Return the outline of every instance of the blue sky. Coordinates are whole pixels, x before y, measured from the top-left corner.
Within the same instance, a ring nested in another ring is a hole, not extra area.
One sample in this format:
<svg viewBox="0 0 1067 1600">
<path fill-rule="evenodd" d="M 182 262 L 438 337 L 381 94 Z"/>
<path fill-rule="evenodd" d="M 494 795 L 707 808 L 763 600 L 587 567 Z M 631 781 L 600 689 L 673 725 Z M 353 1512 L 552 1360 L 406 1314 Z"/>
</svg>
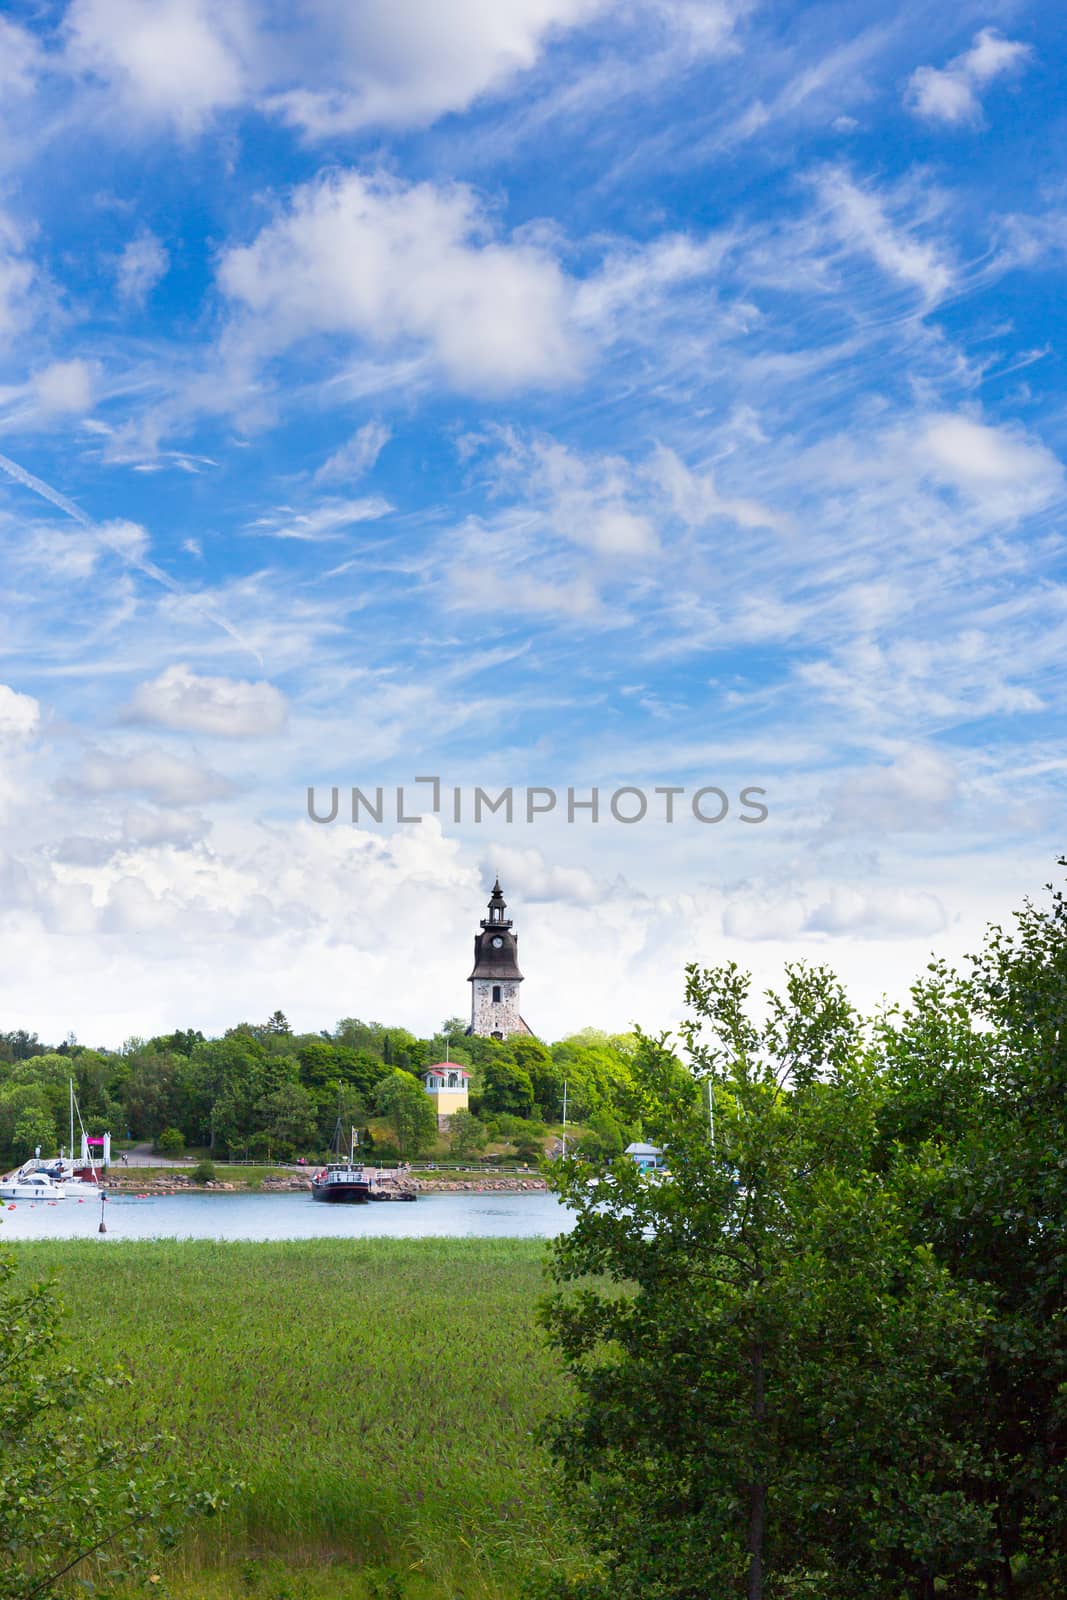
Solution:
<svg viewBox="0 0 1067 1600">
<path fill-rule="evenodd" d="M 933 949 L 955 958 L 1049 875 L 1063 842 L 1062 663 L 1065 657 L 1063 275 L 1067 237 L 1062 26 L 1052 5 L 753 5 L 685 0 L 320 0 L 297 8 L 269 0 L 79 0 L 8 6 L 0 23 L 0 529 L 5 594 L 0 686 L 4 1024 L 105 1042 L 171 1025 L 214 1027 L 281 1007 L 307 1028 L 353 1013 L 426 1027 L 466 1007 L 469 945 L 493 872 L 501 872 L 523 941 L 526 1015 L 538 1033 L 675 1017 L 684 961 L 735 958 L 769 982 L 792 955 L 831 962 L 865 1003 L 900 993 Z M 430 772 L 465 790 L 511 786 L 766 789 L 767 823 L 646 820 L 473 821 L 317 827 L 305 817 L 306 786 L 396 786 Z"/>
</svg>

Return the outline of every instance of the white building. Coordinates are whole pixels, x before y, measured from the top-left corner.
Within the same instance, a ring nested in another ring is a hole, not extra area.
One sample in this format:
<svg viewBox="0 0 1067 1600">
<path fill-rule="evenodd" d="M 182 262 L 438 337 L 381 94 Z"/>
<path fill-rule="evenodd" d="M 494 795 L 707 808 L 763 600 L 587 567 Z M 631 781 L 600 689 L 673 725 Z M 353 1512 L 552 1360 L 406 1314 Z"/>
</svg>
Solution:
<svg viewBox="0 0 1067 1600">
<path fill-rule="evenodd" d="M 638 1167 L 642 1171 L 658 1171 L 665 1167 L 665 1163 L 662 1150 L 658 1147 L 647 1143 L 635 1142 L 626 1147 L 625 1153 Z"/>
<path fill-rule="evenodd" d="M 439 1062 L 426 1068 L 423 1074 L 424 1087 L 434 1102 L 439 1128 L 447 1128 L 450 1118 L 455 1112 L 468 1109 L 470 1073 L 465 1069 L 450 1062 Z"/>
</svg>

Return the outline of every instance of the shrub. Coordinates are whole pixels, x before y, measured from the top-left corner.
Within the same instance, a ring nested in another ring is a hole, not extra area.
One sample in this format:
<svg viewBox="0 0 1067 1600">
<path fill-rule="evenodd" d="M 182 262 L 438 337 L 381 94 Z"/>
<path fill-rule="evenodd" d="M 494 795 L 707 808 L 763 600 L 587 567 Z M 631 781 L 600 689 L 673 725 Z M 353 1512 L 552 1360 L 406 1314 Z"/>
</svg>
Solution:
<svg viewBox="0 0 1067 1600">
<path fill-rule="evenodd" d="M 171 1156 L 179 1155 L 185 1151 L 185 1139 L 180 1130 L 169 1126 L 160 1133 L 155 1142 L 155 1149 L 158 1153 Z"/>
<path fill-rule="evenodd" d="M 193 1181 L 198 1184 L 205 1184 L 215 1179 L 216 1171 L 213 1160 L 203 1158 L 192 1169 L 191 1176 Z"/>
</svg>

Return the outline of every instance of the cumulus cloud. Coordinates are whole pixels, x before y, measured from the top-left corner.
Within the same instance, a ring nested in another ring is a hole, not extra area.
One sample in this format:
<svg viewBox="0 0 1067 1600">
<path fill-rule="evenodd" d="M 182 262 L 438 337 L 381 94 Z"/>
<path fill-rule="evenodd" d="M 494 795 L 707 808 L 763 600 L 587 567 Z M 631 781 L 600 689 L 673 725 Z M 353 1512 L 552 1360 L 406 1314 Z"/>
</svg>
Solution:
<svg viewBox="0 0 1067 1600">
<path fill-rule="evenodd" d="M 32 376 L 32 386 L 41 409 L 50 414 L 84 413 L 92 407 L 93 373 L 88 363 L 80 359 L 52 363 Z"/>
<path fill-rule="evenodd" d="M 187 848 L 203 839 L 207 834 L 209 824 L 200 813 L 161 807 L 133 806 L 123 814 L 121 826 L 121 846 L 126 849 L 143 849 L 165 845 L 180 848 Z"/>
<path fill-rule="evenodd" d="M 19 692 L 4 684 L 0 684 L 0 739 L 22 739 L 33 733 L 40 722 L 40 704 L 34 697 Z"/>
<path fill-rule="evenodd" d="M 920 935 L 934 936 L 945 928 L 948 920 L 944 906 L 935 895 L 922 891 L 914 891 L 886 886 L 866 892 L 844 884 L 833 888 L 826 900 L 815 906 L 805 918 L 804 931 L 859 938 L 908 938 Z"/>
<path fill-rule="evenodd" d="M 996 29 L 986 28 L 979 32 L 968 50 L 955 58 L 942 70 L 925 65 L 917 68 L 909 80 L 904 102 L 914 114 L 928 121 L 952 125 L 980 126 L 983 120 L 982 104 L 978 92 L 998 77 L 1022 67 L 1032 56 L 1031 46 L 1004 38 Z"/>
<path fill-rule="evenodd" d="M 156 725 L 172 730 L 197 732 L 224 737 L 263 737 L 278 734 L 286 724 L 288 708 L 285 696 L 270 683 L 196 675 L 187 664 L 177 664 L 168 668 L 155 679 L 138 686 L 127 712 L 128 720 Z"/>
<path fill-rule="evenodd" d="M 67 789 L 94 795 L 121 793 L 143 794 L 166 805 L 179 806 L 193 805 L 224 797 L 232 791 L 232 785 L 220 774 L 194 760 L 183 758 L 157 748 L 140 748 L 121 752 L 94 750 L 87 754 L 80 767 L 67 781 Z"/>
<path fill-rule="evenodd" d="M 605 897 L 605 887 L 587 869 L 548 863 L 540 851 L 496 845 L 490 852 L 483 875 L 487 879 L 498 876 L 502 879 L 509 894 L 526 901 L 592 906 L 602 903 Z"/>
<path fill-rule="evenodd" d="M 317 482 L 329 482 L 357 479 L 373 468 L 393 434 L 389 425 L 373 419 L 358 429 L 349 440 L 328 458 L 316 472 L 315 477 Z"/>
<path fill-rule="evenodd" d="M 569 324 L 571 289 L 554 258 L 536 244 L 503 241 L 475 194 L 463 185 L 404 184 L 387 176 L 346 172 L 331 174 L 296 189 L 289 206 L 248 245 L 229 248 L 221 258 L 218 276 L 221 289 L 243 314 L 234 337 L 267 354 L 313 335 L 346 335 L 378 349 L 406 345 L 425 351 L 457 388 L 499 392 L 524 385 L 554 385 L 575 376 L 580 366 L 579 340 Z"/>
<path fill-rule="evenodd" d="M 240 0 L 229 0 L 225 8 L 212 5 L 209 0 L 74 0 L 67 13 L 68 61 L 72 68 L 105 81 L 134 110 L 148 118 L 172 122 L 185 134 L 195 133 L 214 112 L 239 104 L 246 91 L 245 57 L 251 37 L 249 12 Z"/>
<path fill-rule="evenodd" d="M 314 11 L 320 62 L 329 51 L 332 81 L 308 87 L 316 69 L 306 74 L 303 86 L 268 97 L 266 106 L 313 138 L 329 137 L 371 125 L 416 125 L 430 122 L 445 111 L 463 111 L 481 95 L 499 89 L 519 73 L 532 67 L 552 35 L 585 22 L 606 8 L 606 0 L 455 0 L 447 8 L 434 0 L 363 0 L 356 6 L 344 0 L 320 0 Z"/>
<path fill-rule="evenodd" d="M 149 229 L 142 229 L 125 247 L 117 263 L 117 287 L 121 299 L 130 304 L 143 305 L 151 291 L 165 276 L 169 265 L 169 255 L 162 243 Z"/>
</svg>

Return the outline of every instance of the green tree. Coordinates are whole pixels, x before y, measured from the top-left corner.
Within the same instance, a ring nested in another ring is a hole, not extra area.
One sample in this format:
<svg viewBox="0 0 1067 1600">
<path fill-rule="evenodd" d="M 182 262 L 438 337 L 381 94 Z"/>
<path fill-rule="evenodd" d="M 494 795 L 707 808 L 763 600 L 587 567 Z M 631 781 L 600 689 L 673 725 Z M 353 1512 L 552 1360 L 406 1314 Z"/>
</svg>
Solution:
<svg viewBox="0 0 1067 1600">
<path fill-rule="evenodd" d="M 954 1004 L 938 1006 L 938 1016 L 954 1019 L 951 1037 L 931 1043 L 930 1008 L 916 1005 L 897 1024 L 894 1062 L 899 1076 L 919 1083 L 924 1097 L 933 1091 L 931 1063 L 941 1060 L 941 1115 L 947 1128 L 942 1158 L 925 1188 L 922 1233 L 951 1265 L 958 1281 L 989 1293 L 991 1303 L 982 1370 L 960 1401 L 969 1436 L 980 1440 L 984 1471 L 974 1490 L 990 1504 L 996 1525 L 996 1556 L 986 1580 L 1006 1594 L 1057 1597 L 1067 1592 L 1067 1067 L 1067 900 L 1050 884 L 1051 901 L 1043 908 L 1027 902 L 1008 930 L 994 927 L 963 981 L 940 974 Z M 909 1106 L 918 1127 L 911 1133 L 930 1139 L 928 1102 L 913 1093 Z"/>
<path fill-rule="evenodd" d="M 57 1149 L 57 1140 L 54 1120 L 48 1113 L 31 1106 L 20 1113 L 14 1124 L 12 1139 L 12 1150 L 21 1161 L 31 1156 L 39 1149 L 42 1157 L 55 1156 Z"/>
<path fill-rule="evenodd" d="M 450 1147 L 453 1154 L 461 1158 L 472 1157 L 485 1147 L 487 1140 L 487 1131 L 483 1123 L 468 1110 L 460 1110 L 451 1114 L 449 1126 Z"/>
<path fill-rule="evenodd" d="M 312 1148 L 317 1141 L 317 1121 L 315 1103 L 307 1090 L 297 1083 L 285 1083 L 267 1095 L 261 1107 L 264 1121 L 263 1131 L 267 1137 L 272 1151 L 287 1160 L 296 1150 Z"/>
<path fill-rule="evenodd" d="M 192 1514 L 211 1514 L 223 1506 L 217 1494 L 195 1487 L 188 1476 L 174 1467 L 176 1442 L 153 1433 L 121 1440 L 107 1424 L 89 1421 L 94 1403 L 129 1381 L 120 1374 L 87 1376 L 62 1361 L 58 1348 L 60 1309 L 49 1284 L 16 1287 L 14 1262 L 0 1258 L 0 1326 L 3 1330 L 3 1358 L 0 1362 L 0 1514 L 0 1600 L 43 1600 L 80 1579 L 95 1592 L 107 1591 L 119 1579 L 139 1573 L 150 1576 L 161 1552 L 175 1544 Z"/>
<path fill-rule="evenodd" d="M 985 1295 L 956 1285 L 947 1267 L 910 1236 L 924 1162 L 903 1160 L 873 1180 L 879 1090 L 861 1025 L 829 973 L 789 968 L 784 995 L 769 995 L 759 1023 L 749 1015 L 747 979 L 732 966 L 710 972 L 688 969 L 685 1076 L 664 1041 L 644 1040 L 633 1078 L 647 1134 L 666 1151 L 670 1177 L 649 1181 L 627 1160 L 555 1163 L 549 1180 L 576 1213 L 576 1227 L 552 1247 L 558 1289 L 543 1312 L 579 1399 L 554 1432 L 553 1445 L 601 1559 L 600 1571 L 573 1593 L 679 1600 L 746 1594 L 752 1600 L 861 1592 L 872 1600 L 927 1600 L 939 1575 L 956 1575 L 974 1594 L 993 1539 L 991 1508 L 966 1487 L 981 1472 L 978 1451 L 958 1422 L 958 1393 L 976 1380 L 988 1310 Z M 711 1142 L 706 1094 L 714 1098 L 715 1136 Z"/>
<path fill-rule="evenodd" d="M 532 1113 L 534 1101 L 532 1085 L 529 1073 L 524 1069 L 504 1059 L 498 1059 L 487 1064 L 484 1070 L 482 1097 L 482 1104 L 485 1111 L 509 1114 L 528 1118 Z"/>
<path fill-rule="evenodd" d="M 160 1153 L 166 1156 L 177 1156 L 183 1154 L 185 1147 L 185 1138 L 180 1130 L 173 1127 L 167 1127 L 156 1138 L 154 1148 Z"/>
<path fill-rule="evenodd" d="M 437 1120 L 434 1104 L 419 1082 L 408 1073 L 396 1069 L 378 1084 L 375 1103 L 378 1114 L 386 1119 L 394 1135 L 399 1153 L 406 1159 L 413 1158 L 435 1141 L 437 1133 Z"/>
</svg>

